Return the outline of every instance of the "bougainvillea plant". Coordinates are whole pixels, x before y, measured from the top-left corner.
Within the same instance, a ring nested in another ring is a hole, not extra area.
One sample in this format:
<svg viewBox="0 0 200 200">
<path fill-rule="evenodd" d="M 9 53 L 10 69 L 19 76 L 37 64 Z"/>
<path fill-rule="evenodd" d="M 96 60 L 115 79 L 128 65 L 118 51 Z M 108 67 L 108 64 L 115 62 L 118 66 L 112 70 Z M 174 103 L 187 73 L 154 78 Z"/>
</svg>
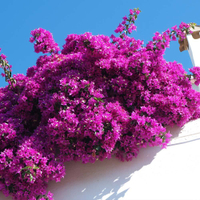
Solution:
<svg viewBox="0 0 200 200">
<path fill-rule="evenodd" d="M 200 94 L 192 89 L 192 85 L 181 64 L 174 62 L 168 62 L 164 59 L 163 55 L 171 40 L 176 40 L 177 37 L 183 39 L 191 26 L 182 22 L 179 26 L 175 26 L 161 34 L 156 32 L 153 40 L 144 45 L 142 41 L 128 36 L 132 31 L 136 29 L 135 22 L 140 11 L 139 9 L 130 10 L 129 17 L 125 16 L 115 31 L 119 36 L 109 36 L 99 35 L 95 36 L 90 33 L 79 35 L 73 34 L 68 36 L 61 52 L 58 46 L 54 41 L 51 32 L 40 28 L 31 32 L 30 42 L 34 43 L 35 53 L 43 52 L 45 55 L 39 57 L 35 66 L 28 68 L 26 75 L 19 74 L 11 76 L 11 67 L 3 54 L 0 55 L 0 66 L 4 71 L 3 75 L 9 85 L 0 89 L 0 189 L 6 196 L 10 195 L 17 200 L 53 200 L 52 193 L 46 191 L 48 181 L 53 180 L 58 181 L 65 176 L 64 162 L 69 161 L 81 161 L 85 163 L 107 159 L 114 155 L 122 161 L 128 161 L 137 156 L 140 149 L 148 146 L 155 146 L 159 145 L 164 148 L 170 140 L 171 133 L 166 132 L 166 126 L 171 126 L 175 124 L 182 126 L 190 120 L 200 117 Z M 191 71 L 196 74 L 197 82 L 200 78 L 199 68 L 194 67 Z"/>
</svg>

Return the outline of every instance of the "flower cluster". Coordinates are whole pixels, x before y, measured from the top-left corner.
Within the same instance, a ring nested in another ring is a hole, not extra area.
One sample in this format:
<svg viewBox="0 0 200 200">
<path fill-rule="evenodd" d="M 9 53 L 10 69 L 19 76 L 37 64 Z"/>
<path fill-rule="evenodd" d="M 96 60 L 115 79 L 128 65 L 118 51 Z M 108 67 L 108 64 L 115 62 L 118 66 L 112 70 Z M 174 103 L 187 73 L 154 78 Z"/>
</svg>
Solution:
<svg viewBox="0 0 200 200">
<path fill-rule="evenodd" d="M 198 86 L 200 83 L 200 67 L 194 67 L 190 69 L 190 73 L 191 71 L 194 75 L 195 80 L 195 84 Z"/>
<path fill-rule="evenodd" d="M 11 71 L 12 65 L 9 65 L 7 59 L 6 61 L 6 56 L 3 54 L 1 54 L 0 57 L 0 69 L 1 67 L 4 71 L 5 72 L 0 74 L 4 77 L 5 77 L 5 81 L 10 83 L 12 82 L 11 75 L 12 69 Z M 1 52 L 1 47 L 0 50 Z"/>
<path fill-rule="evenodd" d="M 94 36 L 90 33 L 80 35 L 72 34 L 67 37 L 61 53 L 49 32 L 43 29 L 33 30 L 31 42 L 35 41 L 35 52 L 52 53 L 52 55 L 44 55 L 39 57 L 35 66 L 28 68 L 26 76 L 21 74 L 12 76 L 16 83 L 10 87 L 0 88 L 0 190 L 6 195 L 10 195 L 17 200 L 53 200 L 52 194 L 46 192 L 47 184 L 50 180 L 58 181 L 65 176 L 64 162 L 69 161 L 81 161 L 85 163 L 107 159 L 114 155 L 121 160 L 131 160 L 138 155 L 140 149 L 149 146 L 161 146 L 165 148 L 171 137 L 171 133 L 166 131 L 166 126 L 172 126 L 177 123 L 180 127 L 190 120 L 200 117 L 200 94 L 194 90 L 181 65 L 175 62 L 167 62 L 163 57 L 164 51 L 171 41 L 175 30 L 177 35 L 183 37 L 179 29 L 173 28 L 172 32 L 168 30 L 162 34 L 156 33 L 152 40 L 144 47 L 142 41 L 131 38 L 125 34 L 121 37 L 100 35 Z M 129 20 L 125 16 L 122 23 L 125 27 L 124 31 L 131 32 L 133 26 L 126 25 L 127 20 L 131 25 L 140 11 L 136 9 L 130 11 Z M 184 31 L 184 26 L 187 30 L 188 25 L 182 23 L 180 28 Z M 6 59 L 1 54 L 1 60 Z"/>
<path fill-rule="evenodd" d="M 137 17 L 141 11 L 138 9 L 130 9 L 130 13 L 128 19 L 125 15 L 123 18 L 122 24 L 121 22 L 118 27 L 117 27 L 115 31 L 116 33 L 120 33 L 120 37 L 124 37 L 122 36 L 130 34 L 132 33 L 132 31 L 136 30 L 135 21 L 137 18 Z"/>
<path fill-rule="evenodd" d="M 42 52 L 43 53 L 56 53 L 61 50 L 60 49 L 58 46 L 57 42 L 56 44 L 51 33 L 45 29 L 39 28 L 32 31 L 31 32 L 32 37 L 30 37 L 30 42 L 33 43 L 35 42 L 34 47 L 36 53 Z"/>
</svg>

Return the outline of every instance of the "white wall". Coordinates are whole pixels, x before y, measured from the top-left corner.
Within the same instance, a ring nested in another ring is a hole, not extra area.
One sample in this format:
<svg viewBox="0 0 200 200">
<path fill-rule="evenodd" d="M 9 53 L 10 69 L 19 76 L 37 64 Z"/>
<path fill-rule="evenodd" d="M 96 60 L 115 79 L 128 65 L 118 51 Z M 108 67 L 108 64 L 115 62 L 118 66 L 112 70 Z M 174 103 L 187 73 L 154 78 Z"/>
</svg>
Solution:
<svg viewBox="0 0 200 200">
<path fill-rule="evenodd" d="M 54 199 L 57 200 L 200 200 L 200 192 L 199 188 L 200 184 L 200 119 L 188 123 L 182 128 L 175 127 L 170 129 L 174 136 L 174 138 L 165 150 L 158 147 L 150 147 L 141 150 L 137 158 L 129 162 L 121 162 L 114 158 L 109 160 L 99 161 L 93 164 L 83 164 L 79 162 L 72 162 L 66 163 L 66 176 L 61 182 L 57 183 L 52 182 L 49 184 L 49 188 L 54 194 Z M 0 200 L 11 200 L 11 198 L 6 198 L 0 192 Z"/>
<path fill-rule="evenodd" d="M 187 35 L 188 45 L 189 46 L 188 50 L 193 66 L 199 66 L 200 68 L 200 58 L 199 54 L 200 50 L 200 38 L 198 39 L 194 39 L 191 34 L 189 34 Z"/>
<path fill-rule="evenodd" d="M 200 92 L 200 85 L 196 86 L 198 85 L 192 84 L 192 88 L 197 91 Z"/>
<path fill-rule="evenodd" d="M 193 66 L 199 66 L 200 68 L 200 53 L 199 55 L 200 49 L 200 38 L 198 39 L 194 39 L 192 35 L 190 34 L 189 34 L 185 37 L 187 37 L 188 45 L 188 52 L 190 56 L 192 63 Z M 195 90 L 200 92 L 200 85 L 198 86 L 197 86 L 194 84 L 192 84 L 193 89 L 195 89 Z"/>
</svg>

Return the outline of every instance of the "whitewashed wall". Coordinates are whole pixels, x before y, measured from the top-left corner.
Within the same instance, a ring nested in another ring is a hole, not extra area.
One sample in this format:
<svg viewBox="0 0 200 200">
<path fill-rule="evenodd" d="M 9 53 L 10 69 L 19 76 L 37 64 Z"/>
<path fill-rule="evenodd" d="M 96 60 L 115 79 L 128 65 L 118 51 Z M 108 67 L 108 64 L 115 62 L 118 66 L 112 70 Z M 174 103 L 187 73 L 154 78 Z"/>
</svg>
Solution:
<svg viewBox="0 0 200 200">
<path fill-rule="evenodd" d="M 189 34 L 185 37 L 187 37 L 188 45 L 188 52 L 190 56 L 192 63 L 193 66 L 199 66 L 200 68 L 200 52 L 199 54 L 200 50 L 200 38 L 198 39 L 194 39 L 192 35 L 190 34 Z M 192 84 L 193 89 L 200 92 L 200 85 L 198 86 L 197 86 L 194 84 Z M 198 29 L 199 31 L 199 28 Z"/>
<path fill-rule="evenodd" d="M 109 160 L 99 161 L 93 164 L 83 164 L 79 162 L 72 162 L 66 163 L 66 176 L 61 182 L 57 183 L 52 182 L 49 184 L 49 188 L 54 194 L 54 199 L 57 200 L 200 200 L 200 127 L 200 119 L 188 123 L 182 128 L 175 127 L 171 129 L 174 138 L 167 148 L 168 149 L 162 149 L 159 147 L 150 147 L 141 150 L 137 158 L 129 162 L 121 162 L 114 158 Z M 0 193 L 0 200 L 12 200 L 8 197 L 4 197 L 2 193 Z"/>
<path fill-rule="evenodd" d="M 200 50 L 200 38 L 198 39 L 194 39 L 191 34 L 189 34 L 187 35 L 188 47 L 189 45 L 188 50 L 188 52 L 190 56 L 193 66 L 199 66 L 200 68 L 200 58 L 199 54 Z"/>
</svg>

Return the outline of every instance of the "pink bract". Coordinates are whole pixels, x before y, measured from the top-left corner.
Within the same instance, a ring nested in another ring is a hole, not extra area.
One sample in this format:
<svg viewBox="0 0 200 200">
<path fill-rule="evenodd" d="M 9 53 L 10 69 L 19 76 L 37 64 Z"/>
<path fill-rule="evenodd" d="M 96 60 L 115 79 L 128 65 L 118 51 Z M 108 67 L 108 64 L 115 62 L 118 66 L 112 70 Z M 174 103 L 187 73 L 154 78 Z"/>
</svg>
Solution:
<svg viewBox="0 0 200 200">
<path fill-rule="evenodd" d="M 167 62 L 163 57 L 165 50 L 169 45 L 171 40 L 175 40 L 175 34 L 184 39 L 184 31 L 190 27 L 183 22 L 179 27 L 175 26 L 172 31 L 168 30 L 161 34 L 157 32 L 151 41 L 145 46 L 141 40 L 137 40 L 128 36 L 135 28 L 134 22 L 140 12 L 138 8 L 130 11 L 129 17 L 124 17 L 122 22 L 114 32 L 121 32 L 119 37 L 113 35 L 109 37 L 104 35 L 95 36 L 90 33 L 85 33 L 81 35 L 72 34 L 67 37 L 61 53 L 50 32 L 40 28 L 32 31 L 30 41 L 34 43 L 35 52 L 48 53 L 38 58 L 35 66 L 28 68 L 26 75 L 18 74 L 11 78 L 7 75 L 9 85 L 0 89 L 0 189 L 6 196 L 10 195 L 17 200 L 53 200 L 53 195 L 46 191 L 47 183 L 52 180 L 58 181 L 65 176 L 64 161 L 81 161 L 85 163 L 108 159 L 114 155 L 121 160 L 131 160 L 138 155 L 140 149 L 149 146 L 162 146 L 164 149 L 170 140 L 171 134 L 166 131 L 166 126 L 172 126 L 176 124 L 182 127 L 187 121 L 200 117 L 200 93 L 193 90 L 182 66 L 176 62 Z M 12 68 L 1 54 L 0 61 L 5 73 Z M 199 69 L 193 67 L 191 71 L 195 74 L 198 82 L 200 78 Z"/>
</svg>

